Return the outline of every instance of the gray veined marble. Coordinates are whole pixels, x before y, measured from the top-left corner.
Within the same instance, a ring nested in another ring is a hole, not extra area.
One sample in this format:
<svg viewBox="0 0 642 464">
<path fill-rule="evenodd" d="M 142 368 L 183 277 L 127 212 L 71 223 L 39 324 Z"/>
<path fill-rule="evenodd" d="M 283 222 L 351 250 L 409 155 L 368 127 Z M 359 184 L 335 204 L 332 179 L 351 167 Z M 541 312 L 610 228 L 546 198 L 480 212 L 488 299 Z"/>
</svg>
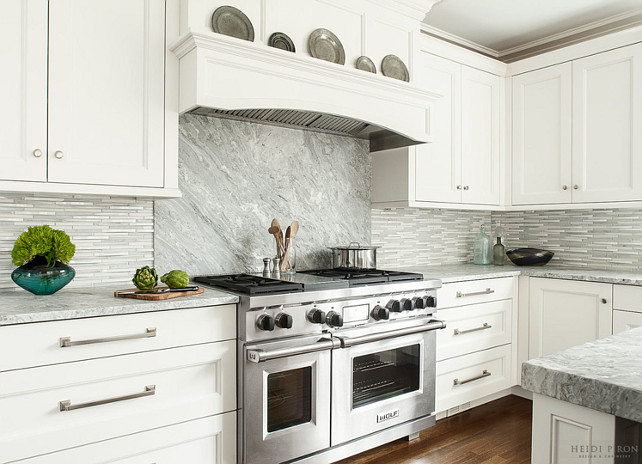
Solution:
<svg viewBox="0 0 642 464">
<path fill-rule="evenodd" d="M 296 241 L 297 265 L 301 269 L 330 266 L 330 255 L 326 247 L 356 241 L 368 244 L 370 240 L 370 200 L 371 164 L 367 142 L 358 139 L 295 129 L 193 115 L 182 115 L 180 121 L 179 156 L 179 186 L 184 197 L 155 203 L 155 267 L 162 270 L 183 269 L 191 275 L 262 270 L 262 258 L 275 256 L 274 239 L 267 232 L 272 218 L 277 217 L 284 228 L 296 219 L 301 225 Z"/>
<path fill-rule="evenodd" d="M 544 395 L 638 422 L 642 422 L 642 327 L 564 350 L 541 358 L 528 361 L 522 365 L 522 385 L 525 389 Z"/>
</svg>

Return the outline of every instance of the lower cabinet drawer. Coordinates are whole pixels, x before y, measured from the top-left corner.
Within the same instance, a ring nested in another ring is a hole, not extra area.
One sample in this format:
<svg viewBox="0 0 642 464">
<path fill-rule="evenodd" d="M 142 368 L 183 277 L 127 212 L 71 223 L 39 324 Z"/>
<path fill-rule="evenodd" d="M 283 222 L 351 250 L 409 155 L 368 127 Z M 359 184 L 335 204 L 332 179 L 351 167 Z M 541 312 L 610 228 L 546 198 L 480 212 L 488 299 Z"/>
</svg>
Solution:
<svg viewBox="0 0 642 464">
<path fill-rule="evenodd" d="M 614 310 L 613 313 L 613 321 L 612 328 L 613 334 L 615 334 L 636 328 L 642 326 L 642 313 L 637 312 Z"/>
<path fill-rule="evenodd" d="M 510 387 L 511 383 L 511 344 L 437 362 L 436 369 L 436 411 L 440 412 L 469 401 L 475 400 Z"/>
<path fill-rule="evenodd" d="M 447 283 L 437 290 L 437 296 L 438 310 L 445 308 L 513 298 L 514 285 L 516 282 L 516 277 L 504 277 L 451 283 Z"/>
<path fill-rule="evenodd" d="M 148 464 L 152 463 L 163 464 L 236 464 L 236 411 L 227 413 L 113 439 L 15 462 L 21 464 L 68 464 L 72 463 L 93 464 Z"/>
<path fill-rule="evenodd" d="M 503 300 L 492 302 L 438 310 L 438 318 L 446 321 L 447 329 L 437 331 L 437 357 L 438 361 L 506 344 L 511 342 L 512 324 L 512 306 L 513 300 Z"/>
<path fill-rule="evenodd" d="M 165 426 L 236 409 L 236 341 L 220 342 L 34 368 L 0 373 L 0 463 L 16 460 Z"/>
</svg>

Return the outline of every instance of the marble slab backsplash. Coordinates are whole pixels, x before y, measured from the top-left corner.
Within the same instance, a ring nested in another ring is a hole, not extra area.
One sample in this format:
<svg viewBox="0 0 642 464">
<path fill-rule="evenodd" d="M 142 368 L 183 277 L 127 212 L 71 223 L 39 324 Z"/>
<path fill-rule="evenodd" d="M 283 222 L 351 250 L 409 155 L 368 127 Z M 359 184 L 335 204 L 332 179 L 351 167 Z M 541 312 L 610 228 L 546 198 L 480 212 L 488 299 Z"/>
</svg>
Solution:
<svg viewBox="0 0 642 464">
<path fill-rule="evenodd" d="M 141 199 L 101 196 L 54 195 L 36 194 L 1 194 L 0 199 L 0 290 L 22 290 L 12 282 L 10 275 L 15 267 L 11 261 L 11 251 L 18 236 L 30 226 L 46 224 L 65 231 L 76 246 L 76 253 L 70 264 L 76 271 L 76 276 L 69 286 L 74 287 L 119 284 L 127 288 L 137 267 L 153 264 L 153 234 L 154 230 L 153 215 L 154 201 Z"/>
<path fill-rule="evenodd" d="M 273 218 L 278 218 L 284 228 L 296 219 L 301 227 L 296 240 L 297 266 L 300 270 L 330 266 L 330 255 L 326 247 L 355 241 L 370 243 L 370 190 L 371 168 L 368 142 L 347 137 L 253 123 L 188 114 L 180 117 L 179 144 L 179 184 L 183 198 L 157 201 L 155 209 L 155 266 L 162 269 L 184 269 L 191 275 L 262 270 L 262 258 L 275 256 L 274 240 L 267 231 Z"/>
</svg>

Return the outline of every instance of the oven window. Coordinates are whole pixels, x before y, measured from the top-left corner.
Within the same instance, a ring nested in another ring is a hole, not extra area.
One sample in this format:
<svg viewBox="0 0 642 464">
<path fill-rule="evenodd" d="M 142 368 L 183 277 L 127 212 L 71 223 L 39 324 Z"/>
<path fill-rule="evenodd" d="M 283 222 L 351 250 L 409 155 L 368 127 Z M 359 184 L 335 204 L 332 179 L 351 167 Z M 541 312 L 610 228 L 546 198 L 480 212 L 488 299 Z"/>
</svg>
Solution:
<svg viewBox="0 0 642 464">
<path fill-rule="evenodd" d="M 388 399 L 399 395 L 418 390 L 421 370 L 420 361 L 420 344 L 409 346 L 364 355 L 353 359 L 353 408 L 363 406 Z"/>
<path fill-rule="evenodd" d="M 268 432 L 272 432 L 312 421 L 311 420 L 312 408 L 312 368 L 308 366 L 303 368 L 285 371 L 268 375 L 267 386 L 267 412 Z"/>
</svg>

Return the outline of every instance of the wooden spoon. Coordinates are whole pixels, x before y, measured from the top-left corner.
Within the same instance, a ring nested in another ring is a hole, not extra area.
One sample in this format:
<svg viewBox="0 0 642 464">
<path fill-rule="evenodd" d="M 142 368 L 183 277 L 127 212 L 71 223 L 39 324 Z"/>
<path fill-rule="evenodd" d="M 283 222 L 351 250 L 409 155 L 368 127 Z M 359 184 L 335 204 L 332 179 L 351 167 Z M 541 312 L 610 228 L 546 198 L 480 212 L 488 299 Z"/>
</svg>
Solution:
<svg viewBox="0 0 642 464">
<path fill-rule="evenodd" d="M 289 262 L 289 255 L 292 244 L 291 239 L 290 241 L 291 233 L 291 228 L 290 226 L 286 229 L 285 238 L 285 242 L 287 243 L 287 247 L 283 256 L 283 258 L 281 262 L 280 267 L 281 272 L 285 271 L 286 267 L 290 267 L 291 269 L 291 266 Z"/>
<path fill-rule="evenodd" d="M 289 237 L 288 246 L 286 252 L 284 256 L 284 265 L 287 265 L 287 268 L 292 269 L 292 265 L 289 259 L 290 250 L 293 245 L 293 240 L 297 234 L 299 229 L 299 225 L 298 221 L 293 221 L 292 225 L 287 228 L 286 233 L 286 241 Z"/>
<path fill-rule="evenodd" d="M 277 250 L 281 253 L 276 254 L 280 254 L 279 258 L 281 258 L 285 252 L 282 241 L 280 240 L 280 236 L 279 236 L 282 232 L 279 226 L 275 226 L 274 224 L 275 220 L 278 225 L 278 222 L 275 218 L 272 225 L 268 230 L 269 233 L 274 236 L 277 244 Z"/>
</svg>

